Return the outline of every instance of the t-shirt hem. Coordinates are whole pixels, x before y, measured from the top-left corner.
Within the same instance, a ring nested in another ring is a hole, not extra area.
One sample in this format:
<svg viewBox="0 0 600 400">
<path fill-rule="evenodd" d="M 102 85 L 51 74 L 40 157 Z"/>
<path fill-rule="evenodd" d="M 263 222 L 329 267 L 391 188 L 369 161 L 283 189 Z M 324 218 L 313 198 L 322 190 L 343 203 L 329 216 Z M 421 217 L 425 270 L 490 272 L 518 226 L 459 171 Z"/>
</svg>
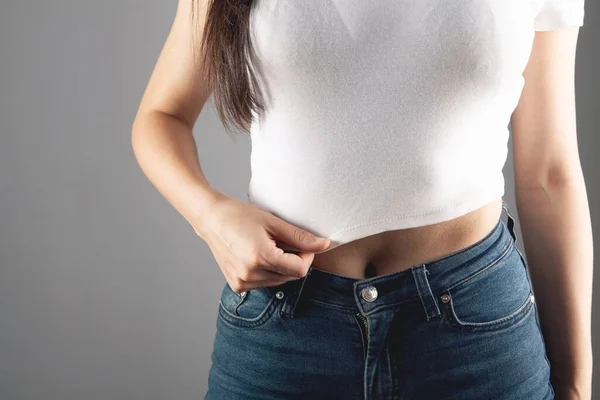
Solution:
<svg viewBox="0 0 600 400">
<path fill-rule="evenodd" d="M 462 201 L 456 204 L 440 209 L 424 213 L 410 214 L 397 214 L 375 222 L 353 226 L 337 232 L 326 237 L 330 240 L 331 244 L 326 250 L 315 252 L 317 254 L 329 251 L 343 244 L 362 238 L 386 231 L 416 227 L 438 223 L 454 219 L 480 208 L 504 196 L 504 188 L 501 190 L 483 194 L 476 197 L 469 197 L 467 201 Z"/>
</svg>

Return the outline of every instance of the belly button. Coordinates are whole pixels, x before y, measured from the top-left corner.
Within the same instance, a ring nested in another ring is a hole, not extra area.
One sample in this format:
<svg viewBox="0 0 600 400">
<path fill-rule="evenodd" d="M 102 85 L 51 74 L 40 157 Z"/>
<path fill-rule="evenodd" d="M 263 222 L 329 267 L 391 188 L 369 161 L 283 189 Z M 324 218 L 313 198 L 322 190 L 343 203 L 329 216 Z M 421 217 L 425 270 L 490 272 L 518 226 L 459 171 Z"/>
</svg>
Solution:
<svg viewBox="0 0 600 400">
<path fill-rule="evenodd" d="M 376 275 L 376 268 L 373 264 L 369 262 L 365 268 L 365 278 L 369 278 L 377 276 Z"/>
</svg>

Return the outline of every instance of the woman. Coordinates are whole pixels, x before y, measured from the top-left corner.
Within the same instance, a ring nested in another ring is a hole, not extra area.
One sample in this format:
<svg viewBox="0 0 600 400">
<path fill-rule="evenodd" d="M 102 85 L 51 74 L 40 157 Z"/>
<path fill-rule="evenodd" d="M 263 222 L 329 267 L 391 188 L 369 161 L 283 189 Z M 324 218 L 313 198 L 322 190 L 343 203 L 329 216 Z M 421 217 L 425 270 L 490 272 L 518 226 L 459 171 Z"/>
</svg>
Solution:
<svg viewBox="0 0 600 400">
<path fill-rule="evenodd" d="M 561 399 L 588 398 L 591 392 L 591 226 L 576 142 L 573 78 L 577 31 L 583 23 L 583 0 L 435 1 L 321 2 L 180 0 L 172 29 L 150 79 L 133 126 L 133 150 L 145 174 L 209 246 L 226 280 L 221 296 L 206 399 Z M 247 203 L 227 196 L 210 187 L 202 173 L 191 131 L 211 92 L 224 128 L 252 135 L 252 174 Z M 509 121 L 512 127 L 517 198 L 531 269 L 515 245 L 514 220 L 505 201 L 502 169 L 506 159 Z"/>
</svg>

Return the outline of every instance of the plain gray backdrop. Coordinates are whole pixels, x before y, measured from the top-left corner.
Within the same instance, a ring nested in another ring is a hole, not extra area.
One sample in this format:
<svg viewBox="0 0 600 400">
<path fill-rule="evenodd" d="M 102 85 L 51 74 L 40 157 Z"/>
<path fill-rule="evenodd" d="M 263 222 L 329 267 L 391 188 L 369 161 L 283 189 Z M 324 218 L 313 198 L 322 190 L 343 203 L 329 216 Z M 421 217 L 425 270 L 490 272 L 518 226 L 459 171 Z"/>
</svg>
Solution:
<svg viewBox="0 0 600 400">
<path fill-rule="evenodd" d="M 1 0 L 0 13 L 0 399 L 80 400 L 163 399 L 189 400 L 203 398 L 206 388 L 220 292 L 226 282 L 207 245 L 146 179 L 135 160 L 131 145 L 131 125 L 143 92 L 172 22 L 178 2 L 137 0 L 71 1 Z M 576 85 L 579 146 L 595 231 L 600 231 L 598 161 L 600 116 L 599 97 L 600 79 L 598 2 L 589 0 L 578 46 Z M 244 137 L 232 141 L 223 129 L 210 99 L 194 128 L 202 167 L 210 185 L 228 195 L 245 201 L 249 174 L 250 141 Z M 506 199 L 514 211 L 512 150 L 505 166 Z M 598 319 L 593 318 L 594 332 L 598 333 Z"/>
</svg>

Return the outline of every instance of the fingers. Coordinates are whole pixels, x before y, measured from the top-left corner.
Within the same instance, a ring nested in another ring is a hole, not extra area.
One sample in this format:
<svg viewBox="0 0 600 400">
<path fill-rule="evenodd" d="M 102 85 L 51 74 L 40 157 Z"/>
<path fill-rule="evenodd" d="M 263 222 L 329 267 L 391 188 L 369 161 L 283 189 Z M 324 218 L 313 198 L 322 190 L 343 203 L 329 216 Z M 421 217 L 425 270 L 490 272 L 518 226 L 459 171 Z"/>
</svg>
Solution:
<svg viewBox="0 0 600 400">
<path fill-rule="evenodd" d="M 273 243 L 271 247 L 261 253 L 261 258 L 258 267 L 281 275 L 299 278 L 305 276 L 314 258 L 314 253 L 297 253 L 299 254 L 285 252 Z"/>
<path fill-rule="evenodd" d="M 260 281 L 284 281 L 298 279 L 302 276 L 287 274 L 282 274 L 274 271 L 268 266 L 263 265 L 259 265 L 252 268 L 242 270 L 237 273 L 236 277 L 239 281 L 244 282 L 252 283 Z"/>
<path fill-rule="evenodd" d="M 271 234 L 292 246 L 292 247 L 301 251 L 312 252 L 323 250 L 330 246 L 330 241 L 325 238 L 321 238 L 308 231 L 288 223 L 280 218 L 274 216 L 268 219 L 267 228 Z"/>
<path fill-rule="evenodd" d="M 278 286 L 283 284 L 291 280 L 301 279 L 299 278 L 292 278 L 288 277 L 288 279 L 284 280 L 269 280 L 246 282 L 240 282 L 234 281 L 234 283 L 229 283 L 229 287 L 230 286 L 234 292 L 239 293 L 263 287 Z"/>
<path fill-rule="evenodd" d="M 250 262 L 247 261 L 242 265 L 235 268 L 231 278 L 228 280 L 232 289 L 238 293 L 260 287 L 269 286 L 277 286 L 292 280 L 296 280 L 306 276 L 314 257 L 314 253 L 285 253 L 281 248 L 277 247 L 273 239 L 268 239 L 269 244 L 257 253 Z"/>
<path fill-rule="evenodd" d="M 235 292 L 239 293 L 261 287 L 268 286 L 277 286 L 293 280 L 301 279 L 299 277 L 282 275 L 278 273 L 267 270 L 262 267 L 256 267 L 250 269 L 244 270 L 240 272 L 236 272 L 233 277 L 228 280 L 230 286 Z"/>
</svg>

